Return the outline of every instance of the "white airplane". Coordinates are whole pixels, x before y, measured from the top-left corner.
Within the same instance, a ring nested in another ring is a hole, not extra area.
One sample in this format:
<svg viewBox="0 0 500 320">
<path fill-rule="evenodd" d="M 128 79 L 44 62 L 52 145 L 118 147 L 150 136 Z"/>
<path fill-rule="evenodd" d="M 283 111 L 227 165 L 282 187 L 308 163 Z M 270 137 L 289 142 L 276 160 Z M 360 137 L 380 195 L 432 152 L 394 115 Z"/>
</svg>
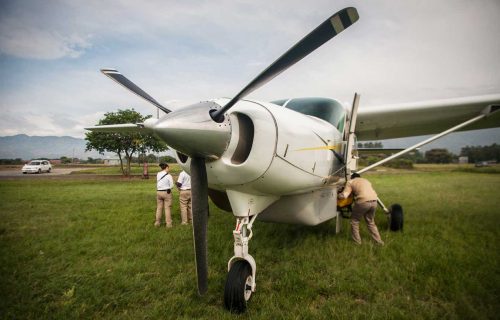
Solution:
<svg viewBox="0 0 500 320">
<path fill-rule="evenodd" d="M 313 226 L 336 217 L 338 232 L 340 215 L 337 209 L 337 189 L 343 187 L 352 172 L 362 173 L 451 132 L 459 130 L 500 127 L 500 94 L 384 107 L 362 109 L 358 112 L 359 95 L 355 95 L 352 109 L 348 110 L 337 100 L 325 98 L 303 98 L 264 102 L 244 99 L 246 95 L 257 89 L 359 20 L 356 8 L 345 8 L 330 17 L 280 57 L 231 99 L 217 99 L 201 102 L 171 111 L 162 105 L 113 68 L 100 71 L 166 113 L 160 119 L 148 119 L 144 123 L 97 126 L 86 129 L 103 132 L 142 131 L 154 133 L 176 151 L 177 159 L 183 169 L 191 174 L 192 186 L 193 230 L 199 294 L 205 294 L 208 285 L 207 248 L 208 195 L 218 207 L 235 214 L 236 226 L 232 232 L 234 239 L 234 256 L 229 259 L 224 298 L 226 308 L 233 312 L 243 312 L 252 294 L 256 289 L 256 262 L 249 252 L 249 242 L 253 236 L 252 229 L 255 220 L 300 224 Z M 401 151 L 394 155 L 373 165 L 357 171 L 356 140 L 382 139 L 435 133 L 434 137 Z M 380 200 L 379 205 L 387 212 L 391 212 Z"/>
</svg>

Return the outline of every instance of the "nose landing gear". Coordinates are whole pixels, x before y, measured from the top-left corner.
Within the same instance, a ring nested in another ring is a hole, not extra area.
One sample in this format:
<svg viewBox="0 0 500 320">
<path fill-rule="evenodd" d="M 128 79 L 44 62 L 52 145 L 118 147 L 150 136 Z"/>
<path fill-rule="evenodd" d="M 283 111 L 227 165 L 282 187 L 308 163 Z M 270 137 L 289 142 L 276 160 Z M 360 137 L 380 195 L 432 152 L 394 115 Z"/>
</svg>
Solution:
<svg viewBox="0 0 500 320">
<path fill-rule="evenodd" d="M 255 290 L 256 286 L 255 280 L 256 268 L 256 264 L 254 258 L 248 254 L 248 244 L 253 235 L 251 228 L 257 215 L 250 217 L 237 218 L 236 228 L 233 232 L 234 240 L 234 256 L 228 261 L 228 273 L 225 286 L 224 297 L 224 302 L 226 309 L 234 313 L 241 313 L 245 311 L 247 307 L 247 303 L 250 299 L 252 294 Z"/>
</svg>

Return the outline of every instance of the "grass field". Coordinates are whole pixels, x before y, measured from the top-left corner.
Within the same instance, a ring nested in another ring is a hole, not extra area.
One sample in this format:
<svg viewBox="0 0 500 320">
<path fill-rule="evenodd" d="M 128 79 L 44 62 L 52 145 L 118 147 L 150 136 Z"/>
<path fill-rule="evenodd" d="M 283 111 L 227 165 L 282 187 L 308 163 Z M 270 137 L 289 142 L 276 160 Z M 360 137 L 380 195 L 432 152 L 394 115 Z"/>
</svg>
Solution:
<svg viewBox="0 0 500 320">
<path fill-rule="evenodd" d="M 93 166 L 87 169 L 72 172 L 72 174 L 78 175 L 85 174 L 113 175 L 121 175 L 123 174 L 121 170 L 120 166 L 110 166 L 100 165 L 98 166 Z M 133 164 L 131 167 L 131 175 L 143 175 L 143 165 L 137 164 Z M 169 170 L 171 174 L 176 175 L 182 170 L 178 164 L 169 164 Z M 149 163 L 149 175 L 153 175 L 159 170 L 158 164 Z"/>
<path fill-rule="evenodd" d="M 419 172 L 411 174 L 369 175 L 385 204 L 399 202 L 405 207 L 405 233 L 389 233 L 383 214 L 378 215 L 377 221 L 386 245 L 380 248 L 371 243 L 363 223 L 362 228 L 363 246 L 356 247 L 350 239 L 347 220 L 343 220 L 344 232 L 335 236 L 335 223 L 331 221 L 315 227 L 307 227 L 256 222 L 250 250 L 257 262 L 257 291 L 250 302 L 248 313 L 238 316 L 228 313 L 223 307 L 223 293 L 227 261 L 232 255 L 232 229 L 235 223 L 232 215 L 211 207 L 209 223 L 209 291 L 205 297 L 197 297 L 190 226 L 180 226 L 177 202 L 174 202 L 174 229 L 153 228 L 155 204 L 154 180 L 128 179 L 93 180 L 89 179 L 27 179 L 0 181 L 0 319 L 72 319 L 76 318 L 133 319 L 385 319 L 498 319 L 500 308 L 500 244 L 499 205 L 500 175 L 462 172 Z"/>
</svg>

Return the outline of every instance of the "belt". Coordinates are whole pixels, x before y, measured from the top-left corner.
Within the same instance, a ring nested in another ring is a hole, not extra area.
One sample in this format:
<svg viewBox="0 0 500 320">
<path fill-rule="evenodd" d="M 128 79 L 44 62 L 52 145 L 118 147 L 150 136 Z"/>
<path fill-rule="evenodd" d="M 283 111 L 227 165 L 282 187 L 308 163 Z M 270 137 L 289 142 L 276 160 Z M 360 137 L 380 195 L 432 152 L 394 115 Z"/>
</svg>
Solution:
<svg viewBox="0 0 500 320">
<path fill-rule="evenodd" d="M 159 191 L 170 191 L 170 189 L 166 189 L 164 190 L 156 190 Z"/>
</svg>

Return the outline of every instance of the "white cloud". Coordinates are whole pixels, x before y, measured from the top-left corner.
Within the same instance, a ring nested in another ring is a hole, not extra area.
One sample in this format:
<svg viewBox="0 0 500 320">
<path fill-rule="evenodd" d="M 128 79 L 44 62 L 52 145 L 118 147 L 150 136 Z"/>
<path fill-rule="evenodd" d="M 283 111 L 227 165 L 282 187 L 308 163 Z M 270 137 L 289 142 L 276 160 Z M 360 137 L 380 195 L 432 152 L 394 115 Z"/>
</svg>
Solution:
<svg viewBox="0 0 500 320">
<path fill-rule="evenodd" d="M 84 138 L 85 128 L 98 123 L 99 119 L 103 118 L 105 112 L 98 112 L 81 115 L 73 119 L 67 115 L 48 113 L 44 113 L 39 111 L 30 111 L 15 115 L 8 115 L 0 119 L 0 136 L 7 136 L 19 134 L 26 134 L 40 136 L 71 136 L 80 138 Z"/>
<path fill-rule="evenodd" d="M 5 54 L 21 58 L 32 59 L 45 59 L 49 60 L 62 58 L 66 57 L 77 58 L 87 49 L 92 46 L 89 40 L 90 36 L 84 36 L 76 34 L 65 34 L 61 31 L 49 30 L 28 24 L 24 21 L 17 20 L 16 18 L 5 18 L 0 21 L 0 51 Z"/>
</svg>

